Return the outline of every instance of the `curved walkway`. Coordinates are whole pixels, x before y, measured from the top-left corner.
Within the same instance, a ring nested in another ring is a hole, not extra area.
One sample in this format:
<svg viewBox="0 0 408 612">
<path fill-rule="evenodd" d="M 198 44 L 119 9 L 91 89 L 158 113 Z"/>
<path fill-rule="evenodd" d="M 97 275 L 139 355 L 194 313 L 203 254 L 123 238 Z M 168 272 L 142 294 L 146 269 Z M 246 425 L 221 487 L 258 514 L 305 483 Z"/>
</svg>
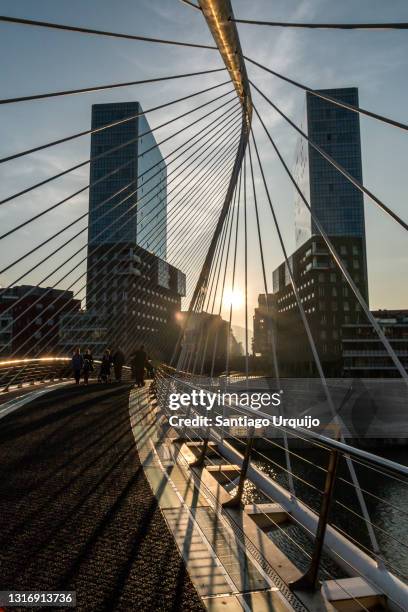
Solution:
<svg viewBox="0 0 408 612">
<path fill-rule="evenodd" d="M 71 386 L 51 392 L 16 411 L 0 421 L 0 515 L 2 519 L 0 538 L 0 590 L 77 590 L 77 609 L 89 612 L 104 610 L 142 611 L 202 610 L 202 604 L 189 578 L 173 538 L 168 529 L 141 468 L 130 426 L 128 409 L 129 385 L 111 386 L 91 385 L 87 388 Z"/>
</svg>

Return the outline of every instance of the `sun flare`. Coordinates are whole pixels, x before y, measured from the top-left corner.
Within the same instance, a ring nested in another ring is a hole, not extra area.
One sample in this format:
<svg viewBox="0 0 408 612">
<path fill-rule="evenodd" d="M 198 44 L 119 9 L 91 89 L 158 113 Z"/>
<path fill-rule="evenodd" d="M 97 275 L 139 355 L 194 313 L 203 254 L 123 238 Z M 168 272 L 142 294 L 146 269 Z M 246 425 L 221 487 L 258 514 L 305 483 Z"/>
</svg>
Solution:
<svg viewBox="0 0 408 612">
<path fill-rule="evenodd" d="M 233 310 L 239 309 L 243 304 L 244 299 L 241 291 L 237 290 L 231 291 L 231 290 L 224 293 L 223 303 L 224 307 L 228 307 L 232 306 Z"/>
</svg>

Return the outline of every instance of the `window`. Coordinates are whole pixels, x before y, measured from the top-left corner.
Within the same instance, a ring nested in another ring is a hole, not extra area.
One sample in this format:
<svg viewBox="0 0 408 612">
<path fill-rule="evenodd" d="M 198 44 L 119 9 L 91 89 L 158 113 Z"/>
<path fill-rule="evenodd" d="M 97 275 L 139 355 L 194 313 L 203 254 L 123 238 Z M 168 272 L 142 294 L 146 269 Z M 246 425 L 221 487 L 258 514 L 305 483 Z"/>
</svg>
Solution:
<svg viewBox="0 0 408 612">
<path fill-rule="evenodd" d="M 359 250 L 357 246 L 358 245 L 353 245 L 352 249 L 353 255 L 357 255 L 359 254 Z"/>
<path fill-rule="evenodd" d="M 341 255 L 347 255 L 347 247 L 345 245 L 341 245 L 340 247 L 340 251 Z"/>
<path fill-rule="evenodd" d="M 355 269 L 359 269 L 360 265 L 359 267 L 359 260 L 357 259 L 353 259 L 353 268 Z"/>
<path fill-rule="evenodd" d="M 336 274 L 334 273 L 330 273 L 330 281 L 332 282 L 336 282 Z"/>
<path fill-rule="evenodd" d="M 326 330 L 321 330 L 320 333 L 320 337 L 323 341 L 324 340 L 328 337 L 327 336 Z"/>
<path fill-rule="evenodd" d="M 318 278 L 318 282 L 320 283 L 324 283 L 325 281 L 325 277 L 324 273 L 319 273 Z"/>
<path fill-rule="evenodd" d="M 324 287 L 319 287 L 319 295 L 320 297 L 324 297 L 325 294 Z"/>
<path fill-rule="evenodd" d="M 344 311 L 349 311 L 350 309 L 349 303 L 345 301 L 343 304 L 343 307 Z"/>
<path fill-rule="evenodd" d="M 336 301 L 333 301 L 332 304 L 332 311 L 337 311 L 338 309 L 338 305 Z"/>
<path fill-rule="evenodd" d="M 332 287 L 332 297 L 337 297 L 337 289 L 336 287 Z"/>
</svg>

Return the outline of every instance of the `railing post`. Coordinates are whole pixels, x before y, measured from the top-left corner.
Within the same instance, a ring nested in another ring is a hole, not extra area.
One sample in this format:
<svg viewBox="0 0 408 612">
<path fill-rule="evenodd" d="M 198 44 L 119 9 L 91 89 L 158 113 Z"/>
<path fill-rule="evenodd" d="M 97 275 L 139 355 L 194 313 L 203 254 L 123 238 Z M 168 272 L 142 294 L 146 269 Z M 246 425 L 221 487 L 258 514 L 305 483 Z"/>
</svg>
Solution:
<svg viewBox="0 0 408 612">
<path fill-rule="evenodd" d="M 186 433 L 187 426 L 186 428 L 185 422 L 182 427 L 181 431 L 173 441 L 173 443 L 177 443 L 180 444 L 186 442 L 187 438 Z M 192 411 L 191 403 L 190 403 L 187 408 L 187 412 L 185 416 L 185 419 L 189 419 L 191 415 Z"/>
<path fill-rule="evenodd" d="M 337 469 L 339 458 L 339 454 L 337 450 L 332 450 L 330 453 L 328 469 L 327 470 L 324 490 L 322 502 L 316 534 L 311 562 L 309 568 L 303 576 L 297 580 L 289 584 L 290 590 L 315 590 L 318 586 L 318 575 L 323 547 L 330 509 L 332 501 Z"/>
<path fill-rule="evenodd" d="M 208 435 L 208 431 L 207 433 L 207 437 L 203 440 L 203 444 L 201 448 L 200 454 L 197 458 L 196 460 L 189 464 L 189 467 L 202 467 L 204 464 L 207 450 L 209 441 Z"/>
<path fill-rule="evenodd" d="M 245 482 L 250 461 L 251 453 L 253 445 L 254 438 L 253 437 L 253 431 L 252 427 L 250 432 L 249 432 L 242 465 L 240 475 L 237 492 L 234 497 L 223 504 L 223 508 L 228 508 L 239 507 L 241 504 L 244 487 Z"/>
<path fill-rule="evenodd" d="M 207 451 L 209 443 L 209 432 L 210 426 L 207 425 L 206 430 L 206 436 L 203 440 L 203 443 L 200 454 L 194 462 L 190 464 L 190 467 L 202 467 L 204 464 Z M 222 388 L 223 393 L 225 390 L 225 381 L 222 381 L 222 384 L 218 385 Z M 223 402 L 223 417 L 225 418 L 226 414 L 225 413 L 226 408 Z M 223 432 L 225 428 L 223 424 L 222 430 Z"/>
</svg>

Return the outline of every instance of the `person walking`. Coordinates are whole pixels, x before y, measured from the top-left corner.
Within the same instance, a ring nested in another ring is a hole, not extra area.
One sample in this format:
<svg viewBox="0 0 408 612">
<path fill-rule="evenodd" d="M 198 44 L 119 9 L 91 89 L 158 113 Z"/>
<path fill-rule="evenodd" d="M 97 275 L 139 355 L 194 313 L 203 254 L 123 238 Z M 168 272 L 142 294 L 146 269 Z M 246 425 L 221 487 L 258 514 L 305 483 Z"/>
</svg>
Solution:
<svg viewBox="0 0 408 612">
<path fill-rule="evenodd" d="M 148 355 L 146 358 L 146 370 L 147 378 L 150 379 L 154 379 L 155 373 L 155 369 L 153 364 Z"/>
<path fill-rule="evenodd" d="M 145 367 L 147 356 L 143 344 L 135 353 L 133 357 L 132 368 L 134 372 L 137 387 L 142 387 L 145 385 L 144 378 Z"/>
<path fill-rule="evenodd" d="M 76 348 L 72 358 L 72 366 L 75 382 L 78 385 L 80 381 L 81 374 L 82 368 L 83 370 L 84 361 L 82 356 L 80 352 L 80 347 Z"/>
<path fill-rule="evenodd" d="M 113 356 L 113 362 L 115 378 L 116 382 L 121 382 L 122 380 L 122 372 L 123 366 L 125 362 L 125 357 L 123 352 L 119 347 L 115 352 Z"/>
<path fill-rule="evenodd" d="M 84 364 L 83 362 L 83 368 L 84 384 L 87 385 L 89 384 L 89 379 L 90 373 L 94 370 L 93 361 L 93 357 L 91 352 L 89 348 L 87 348 L 83 357 Z"/>
<path fill-rule="evenodd" d="M 102 358 L 99 376 L 99 380 L 106 383 L 111 381 L 110 376 L 110 374 L 112 362 L 111 354 L 109 349 L 106 349 L 104 353 Z"/>
</svg>

